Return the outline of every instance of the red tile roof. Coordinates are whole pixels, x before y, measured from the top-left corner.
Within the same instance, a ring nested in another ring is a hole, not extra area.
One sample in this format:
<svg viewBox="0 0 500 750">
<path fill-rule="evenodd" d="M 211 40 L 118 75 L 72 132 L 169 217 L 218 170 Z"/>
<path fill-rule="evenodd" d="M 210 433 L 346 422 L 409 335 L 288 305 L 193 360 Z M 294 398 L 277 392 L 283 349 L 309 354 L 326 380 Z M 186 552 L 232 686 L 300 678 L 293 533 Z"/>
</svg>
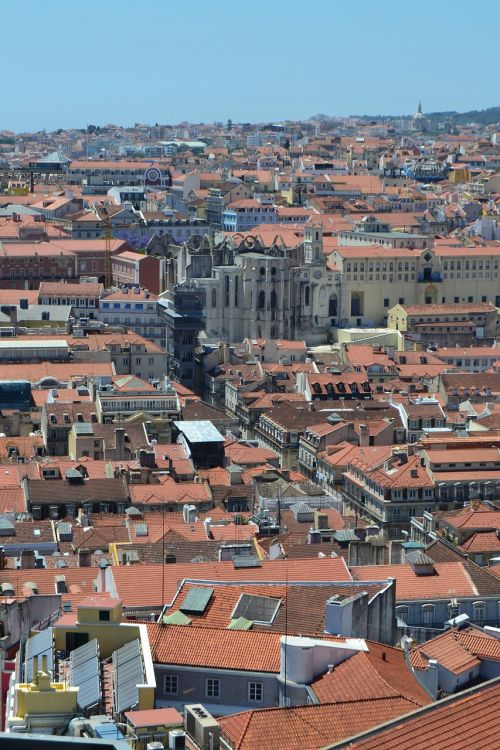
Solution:
<svg viewBox="0 0 500 750">
<path fill-rule="evenodd" d="M 211 498 L 209 489 L 207 484 L 203 483 L 177 483 L 172 480 L 155 485 L 149 484 L 145 485 L 133 484 L 130 487 L 130 497 L 133 505 L 160 505 L 164 503 L 173 503 L 208 502 Z"/>
<path fill-rule="evenodd" d="M 410 658 L 412 665 L 416 668 L 427 668 L 427 659 L 436 659 L 440 665 L 457 675 L 471 670 L 480 665 L 482 659 L 500 661 L 500 641 L 475 627 L 469 627 L 464 630 L 451 629 L 440 635 L 420 645 L 411 651 Z"/>
<path fill-rule="evenodd" d="M 166 565 L 146 565 L 113 568 L 113 574 L 118 594 L 126 607 L 139 607 L 158 606 L 172 601 L 182 581 L 186 579 L 191 581 L 264 582 L 290 583 L 302 581 L 311 582 L 317 581 L 338 582 L 352 580 L 344 560 L 344 558 L 316 558 L 304 560 L 288 560 L 262 561 L 262 567 L 247 569 L 235 569 L 232 562 L 204 563 L 179 563 Z M 143 586 L 146 579 L 148 583 L 147 587 Z"/>
<path fill-rule="evenodd" d="M 222 718 L 220 722 L 222 736 L 229 741 L 233 750 L 255 750 L 259 748 L 281 748 L 288 750 L 318 750 L 330 742 L 338 741 L 383 722 L 388 721 L 411 711 L 415 704 L 402 698 L 383 698 L 375 700 L 344 702 L 283 708 L 276 708 L 247 711 Z"/>
<path fill-rule="evenodd" d="M 349 740 L 339 743 L 332 736 L 329 747 L 343 748 L 351 750 L 402 750 L 408 748 L 412 750 L 495 750 L 500 746 L 500 723 L 498 709 L 500 701 L 500 680 L 496 679 L 493 683 L 487 683 L 439 702 L 434 703 L 400 719 L 396 719 L 386 726 L 382 726 L 383 717 L 377 729 L 358 738 L 354 737 L 354 727 Z"/>
<path fill-rule="evenodd" d="M 342 701 L 397 697 L 401 697 L 413 702 L 417 706 L 427 705 L 432 699 L 407 667 L 404 652 L 399 649 L 368 641 L 369 652 L 360 652 L 337 666 L 332 672 L 328 672 L 313 682 L 311 686 L 321 703 Z"/>
<path fill-rule="evenodd" d="M 148 631 L 154 663 L 210 668 L 278 673 L 280 669 L 280 633 L 255 631 L 229 630 L 225 628 L 200 628 L 195 625 L 185 626 L 148 624 Z"/>
<path fill-rule="evenodd" d="M 433 575 L 418 576 L 408 563 L 388 565 L 353 567 L 351 571 L 356 580 L 383 580 L 393 576 L 396 580 L 396 597 L 399 602 L 414 599 L 437 599 L 449 596 L 464 597 L 478 596 L 478 593 L 462 562 L 450 562 L 434 563 L 434 571 Z"/>
<path fill-rule="evenodd" d="M 451 514 L 443 515 L 440 520 L 450 526 L 460 529 L 493 529 L 500 528 L 500 510 L 492 510 L 485 506 L 480 506 L 477 509 L 465 508 L 457 514 Z M 439 451 L 439 453 L 449 453 L 454 454 L 456 451 Z M 482 476 L 486 473 L 483 469 Z M 435 453 L 433 450 L 431 456 Z"/>
<path fill-rule="evenodd" d="M 460 549 L 469 553 L 475 553 L 500 552 L 500 540 L 496 531 L 491 532 L 476 532 L 468 539 L 460 545 Z"/>
</svg>

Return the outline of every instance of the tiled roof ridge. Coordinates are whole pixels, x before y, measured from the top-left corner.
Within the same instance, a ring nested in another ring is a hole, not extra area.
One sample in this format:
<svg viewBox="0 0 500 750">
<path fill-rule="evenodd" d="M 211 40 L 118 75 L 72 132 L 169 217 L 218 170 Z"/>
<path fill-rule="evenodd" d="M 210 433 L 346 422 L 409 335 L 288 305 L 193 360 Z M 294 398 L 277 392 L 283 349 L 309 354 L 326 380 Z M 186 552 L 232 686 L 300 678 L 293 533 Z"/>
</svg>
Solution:
<svg viewBox="0 0 500 750">
<path fill-rule="evenodd" d="M 469 582 L 473 591 L 475 596 L 479 596 L 480 594 L 468 570 L 464 564 L 462 564 L 463 571 L 466 578 Z"/>
<path fill-rule="evenodd" d="M 237 717 L 243 717 L 246 713 L 246 721 L 243 729 L 239 735 L 238 745 L 242 743 L 250 727 L 252 718 L 254 713 L 255 713 L 256 709 L 250 709 L 252 710 L 245 711 L 238 714 L 233 715 Z"/>
<path fill-rule="evenodd" d="M 379 679 L 386 685 L 388 689 L 394 693 L 394 697 L 400 697 L 409 701 L 418 706 L 422 705 L 409 694 L 404 693 L 398 688 L 394 687 L 372 663 L 367 653 L 363 652 L 359 652 L 364 656 L 365 660 L 369 663 L 371 668 L 376 674 Z M 391 646 L 385 647 L 385 643 L 383 648 L 390 648 L 395 651 L 399 651 L 401 650 Z M 414 673 L 409 670 L 411 675 L 414 679 L 417 679 Z M 376 700 L 374 698 L 369 700 Z"/>
</svg>

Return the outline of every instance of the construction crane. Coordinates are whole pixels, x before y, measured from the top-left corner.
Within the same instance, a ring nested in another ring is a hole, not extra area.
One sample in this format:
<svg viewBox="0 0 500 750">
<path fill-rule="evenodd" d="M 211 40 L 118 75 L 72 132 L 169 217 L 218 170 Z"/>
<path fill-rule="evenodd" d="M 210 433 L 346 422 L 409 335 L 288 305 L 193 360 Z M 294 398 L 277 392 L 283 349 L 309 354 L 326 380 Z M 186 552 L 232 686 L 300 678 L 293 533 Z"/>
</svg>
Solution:
<svg viewBox="0 0 500 750">
<path fill-rule="evenodd" d="M 105 289 L 109 289 L 112 284 L 111 252 L 111 242 L 112 236 L 111 219 L 106 208 L 101 209 L 102 220 L 104 221 L 105 229 L 105 244 L 104 267 L 104 273 Z"/>
</svg>

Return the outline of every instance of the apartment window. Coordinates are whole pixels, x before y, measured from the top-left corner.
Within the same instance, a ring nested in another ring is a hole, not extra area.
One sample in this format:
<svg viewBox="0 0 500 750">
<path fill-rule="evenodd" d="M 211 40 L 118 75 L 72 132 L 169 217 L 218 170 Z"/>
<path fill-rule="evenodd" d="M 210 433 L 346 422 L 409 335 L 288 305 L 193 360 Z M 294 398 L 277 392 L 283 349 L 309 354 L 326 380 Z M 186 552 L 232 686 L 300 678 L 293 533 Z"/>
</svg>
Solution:
<svg viewBox="0 0 500 750">
<path fill-rule="evenodd" d="M 484 602 L 474 602 L 473 607 L 473 619 L 476 624 L 482 625 L 485 621 L 485 617 L 486 607 Z"/>
<path fill-rule="evenodd" d="M 434 605 L 430 604 L 422 605 L 422 624 L 425 626 L 433 626 L 435 618 L 435 609 Z"/>
<path fill-rule="evenodd" d="M 164 694 L 171 695 L 177 695 L 178 691 L 178 677 L 175 675 L 168 674 L 164 676 Z"/>
<path fill-rule="evenodd" d="M 205 694 L 206 698 L 211 698 L 220 699 L 220 680 L 213 678 L 208 678 L 206 681 L 206 687 Z"/>
<path fill-rule="evenodd" d="M 263 698 L 263 682 L 256 682 L 252 681 L 248 683 L 248 698 L 249 702 L 262 702 Z"/>
<path fill-rule="evenodd" d="M 409 617 L 409 607 L 407 606 L 400 606 L 396 607 L 396 614 L 397 618 L 401 620 L 406 624 L 408 623 Z"/>
<path fill-rule="evenodd" d="M 110 610 L 99 610 L 99 621 L 103 622 L 106 621 L 110 621 Z"/>
<path fill-rule="evenodd" d="M 389 306 L 389 298 L 384 298 L 384 307 L 388 308 Z"/>
</svg>

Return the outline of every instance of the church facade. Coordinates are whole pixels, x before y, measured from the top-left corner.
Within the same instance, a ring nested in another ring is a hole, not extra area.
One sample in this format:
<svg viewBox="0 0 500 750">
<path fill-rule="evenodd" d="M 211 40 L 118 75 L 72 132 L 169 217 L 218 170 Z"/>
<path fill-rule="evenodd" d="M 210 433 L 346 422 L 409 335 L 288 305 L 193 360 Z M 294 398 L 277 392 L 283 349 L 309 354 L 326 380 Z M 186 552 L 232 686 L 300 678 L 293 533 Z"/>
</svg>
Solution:
<svg viewBox="0 0 500 750">
<path fill-rule="evenodd" d="M 177 283 L 194 282 L 203 290 L 206 340 L 216 342 L 236 342 L 247 338 L 265 338 L 304 339 L 310 344 L 326 342 L 331 329 L 338 325 L 337 315 L 340 308 L 340 274 L 328 270 L 323 252 L 322 227 L 311 224 L 305 227 L 304 241 L 299 240 L 296 248 L 287 248 L 278 231 L 272 242 L 266 244 L 259 235 L 235 235 L 216 242 L 208 236 L 194 237 L 178 249 L 175 273 Z"/>
</svg>

